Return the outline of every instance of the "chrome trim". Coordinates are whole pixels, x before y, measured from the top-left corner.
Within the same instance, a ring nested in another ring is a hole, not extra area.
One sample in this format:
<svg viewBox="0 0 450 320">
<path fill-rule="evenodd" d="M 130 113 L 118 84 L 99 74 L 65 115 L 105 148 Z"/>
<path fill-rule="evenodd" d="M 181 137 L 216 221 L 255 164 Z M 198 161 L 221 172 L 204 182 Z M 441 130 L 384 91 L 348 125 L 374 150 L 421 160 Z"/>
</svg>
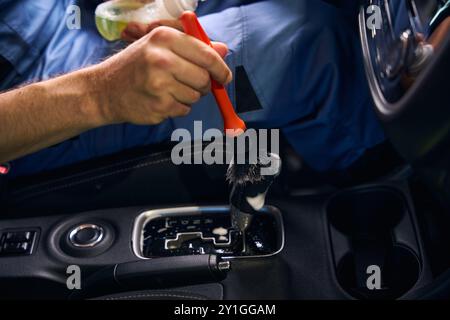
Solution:
<svg viewBox="0 0 450 320">
<path fill-rule="evenodd" d="M 144 238 L 143 234 L 145 225 L 152 220 L 163 217 L 171 216 L 194 215 L 192 216 L 201 215 L 207 212 L 229 212 L 230 210 L 229 206 L 206 206 L 202 207 L 198 206 L 189 207 L 171 208 L 150 210 L 143 212 L 137 216 L 134 223 L 132 235 L 132 246 L 134 254 L 139 258 L 146 260 L 151 258 L 144 257 L 142 251 Z M 280 247 L 276 252 L 266 255 L 249 256 L 229 257 L 222 257 L 222 260 L 244 259 L 270 257 L 278 254 L 284 249 L 285 243 L 285 234 L 283 221 L 281 213 L 279 209 L 273 206 L 265 206 L 262 211 L 273 213 L 276 217 L 279 224 L 281 235 L 281 243 Z"/>
<path fill-rule="evenodd" d="M 361 6 L 359 16 L 359 29 L 361 41 L 362 48 L 363 52 L 364 64 L 366 75 L 375 105 L 379 112 L 385 115 L 391 115 L 394 111 L 391 104 L 386 100 L 380 88 L 375 74 L 374 73 L 374 67 L 372 61 L 369 47 L 369 43 L 367 35 L 366 26 L 365 13 L 364 6 Z M 387 108 L 384 106 L 388 106 Z"/>
<path fill-rule="evenodd" d="M 72 245 L 76 247 L 83 248 L 90 248 L 94 247 L 102 241 L 104 237 L 104 231 L 103 227 L 93 224 L 82 224 L 71 230 L 69 234 L 69 239 Z M 84 229 L 92 229 L 97 230 L 99 234 L 97 238 L 86 244 L 82 244 L 76 243 L 75 239 L 74 239 L 77 233 Z"/>
</svg>

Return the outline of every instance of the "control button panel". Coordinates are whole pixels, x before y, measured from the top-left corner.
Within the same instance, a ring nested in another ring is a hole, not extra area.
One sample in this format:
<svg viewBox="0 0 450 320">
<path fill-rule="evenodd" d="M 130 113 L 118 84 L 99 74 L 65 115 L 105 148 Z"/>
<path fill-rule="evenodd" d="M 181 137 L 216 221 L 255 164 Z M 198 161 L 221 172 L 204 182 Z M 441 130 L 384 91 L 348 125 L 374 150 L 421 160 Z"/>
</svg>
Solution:
<svg viewBox="0 0 450 320">
<path fill-rule="evenodd" d="M 9 230 L 7 231 L 0 232 L 0 257 L 6 256 L 19 255 L 28 255 L 32 254 L 34 243 L 36 238 L 37 232 L 36 230 Z"/>
</svg>

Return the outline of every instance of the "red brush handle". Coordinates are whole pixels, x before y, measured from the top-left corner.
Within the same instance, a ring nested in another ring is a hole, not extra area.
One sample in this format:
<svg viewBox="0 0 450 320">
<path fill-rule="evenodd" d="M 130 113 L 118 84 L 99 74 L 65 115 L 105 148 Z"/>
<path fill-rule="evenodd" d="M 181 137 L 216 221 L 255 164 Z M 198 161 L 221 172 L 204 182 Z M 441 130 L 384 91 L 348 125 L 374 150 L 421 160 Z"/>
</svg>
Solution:
<svg viewBox="0 0 450 320">
<path fill-rule="evenodd" d="M 237 136 L 238 135 L 246 130 L 246 124 L 236 113 L 226 90 L 223 85 L 212 79 L 212 91 L 218 105 L 224 121 L 224 129 L 226 133 L 229 130 L 233 130 Z M 200 23 L 195 13 L 190 11 L 185 11 L 180 18 L 180 19 L 184 29 L 185 33 L 202 41 L 209 46 L 213 47 L 209 38 Z"/>
</svg>

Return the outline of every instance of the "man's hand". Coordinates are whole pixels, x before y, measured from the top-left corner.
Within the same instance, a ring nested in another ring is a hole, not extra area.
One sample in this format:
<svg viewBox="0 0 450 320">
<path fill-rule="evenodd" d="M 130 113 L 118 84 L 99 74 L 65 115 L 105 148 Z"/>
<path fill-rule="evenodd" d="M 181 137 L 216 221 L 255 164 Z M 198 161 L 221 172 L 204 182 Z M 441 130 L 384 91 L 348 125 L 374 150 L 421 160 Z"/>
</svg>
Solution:
<svg viewBox="0 0 450 320">
<path fill-rule="evenodd" d="M 122 40 L 127 42 L 132 43 L 140 39 L 157 28 L 163 26 L 173 28 L 180 31 L 184 31 L 181 22 L 178 20 L 157 20 L 148 25 L 140 23 L 134 22 L 130 22 L 122 33 Z M 227 56 L 228 50 L 226 44 L 216 42 L 216 43 L 213 42 L 214 49 L 223 57 Z"/>
<path fill-rule="evenodd" d="M 149 33 L 116 55 L 97 65 L 42 82 L 36 83 L 0 94 L 0 163 L 12 160 L 58 143 L 94 128 L 115 123 L 158 124 L 167 118 L 186 115 L 190 110 L 190 106 L 210 91 L 210 76 L 223 85 L 231 81 L 232 75 L 222 58 L 215 50 L 201 42 L 173 28 L 165 27 L 156 27 Z M 224 56 L 227 51 L 226 45 L 216 43 L 215 48 Z"/>
<path fill-rule="evenodd" d="M 157 124 L 170 117 L 184 116 L 188 114 L 192 105 L 209 92 L 211 84 L 210 77 L 222 84 L 228 84 L 232 79 L 232 74 L 222 58 L 228 50 L 224 44 L 215 44 L 216 51 L 198 40 L 170 27 L 158 26 L 118 54 L 107 60 L 94 68 L 103 93 L 100 100 L 101 113 L 107 123 L 113 123 L 128 122 L 136 124 Z"/>
<path fill-rule="evenodd" d="M 178 20 L 158 20 L 148 24 L 144 24 L 136 22 L 130 22 L 122 33 L 121 38 L 125 41 L 131 43 L 136 41 L 140 39 L 155 29 L 162 26 L 170 27 L 178 30 L 183 31 L 182 23 Z"/>
</svg>

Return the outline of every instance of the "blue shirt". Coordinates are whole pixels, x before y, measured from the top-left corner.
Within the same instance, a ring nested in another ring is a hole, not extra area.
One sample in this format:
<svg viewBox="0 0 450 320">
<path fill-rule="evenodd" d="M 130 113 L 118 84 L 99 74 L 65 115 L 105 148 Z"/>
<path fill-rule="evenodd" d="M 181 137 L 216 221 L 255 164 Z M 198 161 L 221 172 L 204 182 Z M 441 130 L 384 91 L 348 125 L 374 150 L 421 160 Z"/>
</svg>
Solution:
<svg viewBox="0 0 450 320">
<path fill-rule="evenodd" d="M 251 128 L 280 128 L 288 140 L 309 165 L 321 171 L 346 169 L 368 149 L 384 141 L 384 136 L 374 112 L 366 82 L 360 44 L 353 20 L 336 7 L 318 0 L 269 0 L 232 8 L 202 17 L 201 22 L 212 39 L 227 43 L 230 49 L 226 61 L 232 70 L 244 70 L 251 89 L 258 99 L 258 107 L 240 114 Z M 108 43 L 97 34 L 94 22 L 95 1 L 55 0 L 0 0 L 0 54 L 12 63 L 14 70 L 0 86 L 4 89 L 30 80 L 41 80 L 95 63 L 124 47 L 122 43 Z M 178 127 L 192 129 L 193 120 L 202 120 L 205 128 L 222 128 L 222 121 L 213 97 L 209 95 L 196 104 L 189 116 L 169 120 L 157 126 L 115 125 L 91 130 L 73 139 L 12 162 L 11 176 L 35 173 L 138 146 L 162 142 L 170 139 L 171 132 Z M 81 7 L 82 21 L 81 30 L 68 30 L 65 23 L 65 9 L 73 2 Z M 242 94 L 235 82 L 227 88 L 235 106 L 237 93 Z"/>
</svg>

